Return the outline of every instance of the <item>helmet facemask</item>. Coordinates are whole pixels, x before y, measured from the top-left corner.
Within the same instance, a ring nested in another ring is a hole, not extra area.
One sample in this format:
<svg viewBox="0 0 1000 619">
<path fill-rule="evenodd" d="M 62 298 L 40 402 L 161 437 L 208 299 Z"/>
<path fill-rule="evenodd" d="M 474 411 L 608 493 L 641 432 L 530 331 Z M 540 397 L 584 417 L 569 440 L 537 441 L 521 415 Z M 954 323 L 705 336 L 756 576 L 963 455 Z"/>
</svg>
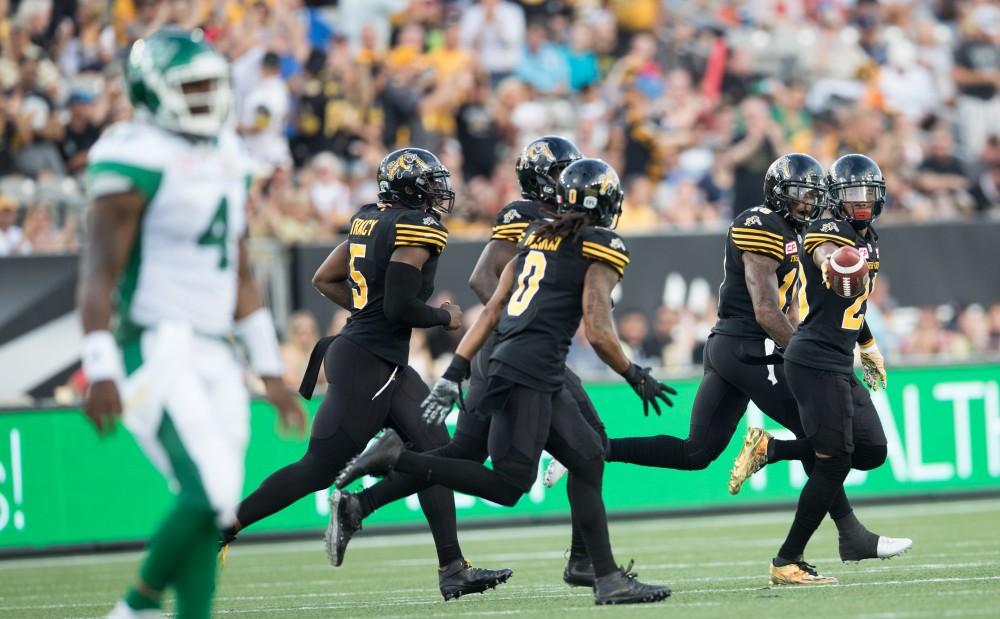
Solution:
<svg viewBox="0 0 1000 619">
<path fill-rule="evenodd" d="M 885 181 L 866 180 L 832 185 L 830 191 L 830 198 L 835 214 L 839 218 L 849 222 L 854 228 L 859 230 L 865 228 L 875 221 L 881 213 L 885 200 L 886 190 Z"/>
<path fill-rule="evenodd" d="M 446 170 L 440 169 L 428 173 L 421 177 L 417 182 L 426 198 L 426 204 L 431 211 L 439 216 L 450 214 L 454 207 L 455 195 L 450 182 L 450 173 Z"/>
<path fill-rule="evenodd" d="M 774 189 L 774 201 L 780 206 L 783 213 L 796 227 L 802 228 L 818 218 L 823 208 L 827 207 L 827 193 L 826 188 L 818 184 L 799 181 L 782 181 Z M 803 215 L 798 212 L 797 205 L 804 205 L 808 207 L 808 212 Z"/>
</svg>

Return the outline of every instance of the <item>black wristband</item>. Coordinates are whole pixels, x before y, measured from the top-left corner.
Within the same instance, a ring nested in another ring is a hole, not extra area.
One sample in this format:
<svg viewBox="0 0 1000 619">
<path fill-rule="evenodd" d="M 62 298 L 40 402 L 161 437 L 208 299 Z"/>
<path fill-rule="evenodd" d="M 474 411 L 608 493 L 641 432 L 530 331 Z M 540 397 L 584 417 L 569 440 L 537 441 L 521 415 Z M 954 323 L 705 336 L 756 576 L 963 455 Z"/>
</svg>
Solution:
<svg viewBox="0 0 1000 619">
<path fill-rule="evenodd" d="M 442 376 L 444 379 L 459 383 L 468 378 L 471 373 L 471 365 L 469 360 L 458 354 L 455 354 L 450 364 Z"/>
<path fill-rule="evenodd" d="M 642 369 L 632 361 L 629 366 L 625 371 L 620 374 L 630 385 L 638 382 L 641 378 Z"/>
</svg>

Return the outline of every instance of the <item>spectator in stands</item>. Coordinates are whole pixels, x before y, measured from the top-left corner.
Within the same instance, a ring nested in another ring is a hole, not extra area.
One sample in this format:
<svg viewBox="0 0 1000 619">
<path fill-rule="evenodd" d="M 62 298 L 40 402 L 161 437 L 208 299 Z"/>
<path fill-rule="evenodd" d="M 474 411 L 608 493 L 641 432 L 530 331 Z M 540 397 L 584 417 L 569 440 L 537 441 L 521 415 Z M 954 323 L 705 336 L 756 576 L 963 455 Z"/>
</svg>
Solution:
<svg viewBox="0 0 1000 619">
<path fill-rule="evenodd" d="M 16 224 L 18 205 L 9 197 L 0 194 L 0 257 L 19 255 L 26 253 L 23 249 L 23 233 L 21 228 Z"/>
<path fill-rule="evenodd" d="M 275 52 L 266 52 L 263 57 L 260 66 L 260 79 L 250 91 L 244 104 L 239 128 L 244 137 L 244 142 L 249 153 L 258 163 L 271 167 L 291 167 L 291 156 L 284 129 L 289 107 L 289 93 L 287 85 L 280 75 L 280 58 Z"/>
<path fill-rule="evenodd" d="M 733 193 L 732 216 L 763 202 L 762 178 L 769 166 L 787 148 L 780 128 L 772 119 L 767 104 L 763 99 L 753 97 L 747 99 L 740 105 L 743 121 L 743 125 L 733 137 L 731 146 L 724 154 L 733 170 Z"/>
<path fill-rule="evenodd" d="M 556 45 L 549 40 L 546 26 L 540 22 L 528 25 L 524 48 L 515 75 L 544 96 L 561 96 L 569 92 L 570 68 L 566 57 Z"/>
<path fill-rule="evenodd" d="M 1000 8 L 990 4 L 979 4 L 964 17 L 961 26 L 961 37 L 955 50 L 953 76 L 958 92 L 956 109 L 961 149 L 966 156 L 973 156 L 978 153 L 989 135 L 1000 133 L 1000 98 L 997 93 L 1000 80 L 1000 48 L 995 39 L 1000 33 Z"/>
<path fill-rule="evenodd" d="M 22 58 L 20 68 L 20 79 L 16 89 L 20 97 L 19 112 L 26 116 L 27 124 L 22 135 L 24 140 L 15 155 L 15 163 L 19 171 L 30 176 L 37 176 L 46 174 L 65 175 L 65 168 L 56 145 L 61 131 L 61 124 L 58 116 L 54 111 L 53 99 L 50 94 L 55 87 L 55 76 L 51 75 L 45 80 L 40 78 L 39 71 L 43 64 L 40 60 L 42 52 L 34 48 L 31 53 L 27 54 Z"/>
<path fill-rule="evenodd" d="M 105 123 L 102 117 L 102 109 L 96 107 L 91 94 L 85 91 L 75 91 L 69 98 L 67 104 L 69 116 L 65 126 L 61 133 L 59 148 L 65 165 L 68 172 L 73 175 L 81 173 L 85 166 L 88 151 L 100 136 Z"/>
<path fill-rule="evenodd" d="M 319 337 L 318 327 L 315 319 L 311 313 L 305 310 L 293 312 L 289 317 L 284 339 L 281 345 L 280 350 L 284 366 L 284 381 L 289 388 L 297 389 L 308 364 L 312 349 Z M 321 371 L 317 382 L 321 384 L 325 383 L 325 373 Z"/>
<path fill-rule="evenodd" d="M 562 52 L 565 57 L 569 67 L 569 84 L 571 91 L 575 93 L 599 80 L 600 74 L 597 55 L 593 52 L 592 31 L 591 26 L 581 21 L 574 24 L 571 31 L 569 44 L 562 47 Z"/>
<path fill-rule="evenodd" d="M 475 82 L 466 101 L 456 111 L 456 137 L 461 147 L 462 157 L 461 171 L 464 180 L 469 181 L 475 177 L 490 177 L 497 164 L 502 138 L 491 99 L 491 92 L 488 79 L 480 76 Z"/>
<path fill-rule="evenodd" d="M 525 22 L 524 13 L 519 5 L 504 0 L 481 0 L 476 4 L 469 6 L 462 14 L 460 26 L 462 46 L 474 50 L 478 57 L 480 66 L 490 76 L 491 82 L 494 86 L 514 71 L 520 63 L 525 36 Z"/>
<path fill-rule="evenodd" d="M 649 333 L 649 324 L 644 313 L 636 309 L 625 309 L 619 315 L 617 322 L 617 331 L 627 355 L 641 365 L 658 363 L 658 357 L 648 358 L 645 343 Z"/>
<path fill-rule="evenodd" d="M 310 198 L 322 223 L 325 233 L 331 236 L 342 231 L 357 208 L 351 201 L 350 189 L 344 181 L 345 170 L 342 162 L 330 152 L 323 152 L 314 157 L 308 169 L 308 179 L 305 183 Z"/>
<path fill-rule="evenodd" d="M 64 226 L 59 229 L 54 220 L 51 206 L 44 203 L 38 203 L 30 208 L 25 217 L 22 237 L 18 253 L 25 254 L 53 254 L 70 252 L 78 249 L 78 243 L 76 237 L 76 220 L 73 214 L 68 215 Z"/>
<path fill-rule="evenodd" d="M 970 193 L 971 183 L 962 161 L 955 154 L 955 148 L 951 130 L 944 125 L 940 125 L 931 132 L 928 153 L 918 167 L 918 173 L 915 178 L 915 186 L 933 201 L 933 210 L 927 216 L 936 218 L 962 215 L 969 216 L 973 213 L 975 206 L 973 198 Z"/>
</svg>

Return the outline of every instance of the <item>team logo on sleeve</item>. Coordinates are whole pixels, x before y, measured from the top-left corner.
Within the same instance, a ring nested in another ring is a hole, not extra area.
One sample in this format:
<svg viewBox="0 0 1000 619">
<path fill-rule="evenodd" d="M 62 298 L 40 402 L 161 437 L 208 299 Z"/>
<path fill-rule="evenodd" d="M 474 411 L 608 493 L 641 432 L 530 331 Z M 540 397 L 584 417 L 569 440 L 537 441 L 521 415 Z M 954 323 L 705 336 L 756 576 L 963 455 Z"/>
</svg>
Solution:
<svg viewBox="0 0 1000 619">
<path fill-rule="evenodd" d="M 619 237 L 615 237 L 610 241 L 609 246 L 613 249 L 624 252 L 627 249 L 624 243 Z"/>
<path fill-rule="evenodd" d="M 820 232 L 838 232 L 838 227 L 836 223 L 832 222 L 829 222 L 820 227 Z"/>
<path fill-rule="evenodd" d="M 751 225 L 759 226 L 763 226 L 759 216 L 754 215 L 747 218 L 744 223 L 744 226 L 753 226 Z"/>
<path fill-rule="evenodd" d="M 759 212 L 764 214 L 768 214 L 772 213 L 772 210 L 766 207 L 762 206 L 758 206 L 751 209 L 749 209 L 753 212 Z"/>
<path fill-rule="evenodd" d="M 415 167 L 422 171 L 430 170 L 430 166 L 423 161 L 418 155 L 412 152 L 406 152 L 391 162 L 387 167 L 387 175 L 391 178 L 402 178 L 402 172 L 411 170 Z"/>
<path fill-rule="evenodd" d="M 423 218 L 422 223 L 427 226 L 435 226 L 438 222 L 430 216 Z"/>
<path fill-rule="evenodd" d="M 502 220 L 504 224 L 510 224 L 513 220 L 521 218 L 521 214 L 515 209 L 511 209 L 503 216 Z"/>
</svg>

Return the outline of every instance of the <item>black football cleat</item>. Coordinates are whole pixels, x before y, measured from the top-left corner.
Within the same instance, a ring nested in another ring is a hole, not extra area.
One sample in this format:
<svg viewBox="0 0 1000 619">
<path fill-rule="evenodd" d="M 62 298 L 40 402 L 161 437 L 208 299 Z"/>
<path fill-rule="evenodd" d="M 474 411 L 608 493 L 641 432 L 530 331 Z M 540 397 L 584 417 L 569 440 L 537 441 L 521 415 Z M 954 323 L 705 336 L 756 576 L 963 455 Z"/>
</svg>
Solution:
<svg viewBox="0 0 1000 619">
<path fill-rule="evenodd" d="M 566 584 L 575 587 L 594 587 L 595 577 L 593 565 L 589 557 L 585 556 L 583 557 L 570 557 L 564 570 L 563 575 L 563 579 Z"/>
<path fill-rule="evenodd" d="M 339 567 L 343 562 L 347 545 L 355 533 L 362 529 L 362 519 L 360 502 L 356 495 L 351 493 L 337 490 L 329 497 L 330 513 L 330 520 L 324 538 L 328 558 L 332 566 Z"/>
<path fill-rule="evenodd" d="M 439 585 L 441 593 L 446 601 L 472 593 L 482 593 L 506 582 L 512 575 L 512 570 L 508 569 L 492 570 L 480 568 L 475 568 L 468 562 L 463 559 L 456 559 L 445 568 L 439 571 Z"/>
<path fill-rule="evenodd" d="M 594 586 L 595 605 L 628 604 L 649 603 L 662 601 L 671 595 L 670 587 L 663 585 L 653 585 L 642 583 L 634 576 L 623 570 L 619 569 L 606 576 L 596 578 Z"/>
<path fill-rule="evenodd" d="M 335 484 L 338 489 L 342 489 L 354 481 L 366 475 L 384 475 L 392 470 L 401 454 L 405 451 L 405 444 L 396 432 L 391 429 L 387 429 L 377 439 L 362 452 L 347 463 L 335 480 Z"/>
<path fill-rule="evenodd" d="M 880 559 L 884 560 L 894 558 L 903 554 L 911 548 L 913 543 L 910 538 L 892 538 L 878 535 L 866 530 L 862 534 L 846 536 L 841 536 L 839 540 L 839 552 L 841 560 L 846 563 L 854 563 L 869 559 Z"/>
</svg>

